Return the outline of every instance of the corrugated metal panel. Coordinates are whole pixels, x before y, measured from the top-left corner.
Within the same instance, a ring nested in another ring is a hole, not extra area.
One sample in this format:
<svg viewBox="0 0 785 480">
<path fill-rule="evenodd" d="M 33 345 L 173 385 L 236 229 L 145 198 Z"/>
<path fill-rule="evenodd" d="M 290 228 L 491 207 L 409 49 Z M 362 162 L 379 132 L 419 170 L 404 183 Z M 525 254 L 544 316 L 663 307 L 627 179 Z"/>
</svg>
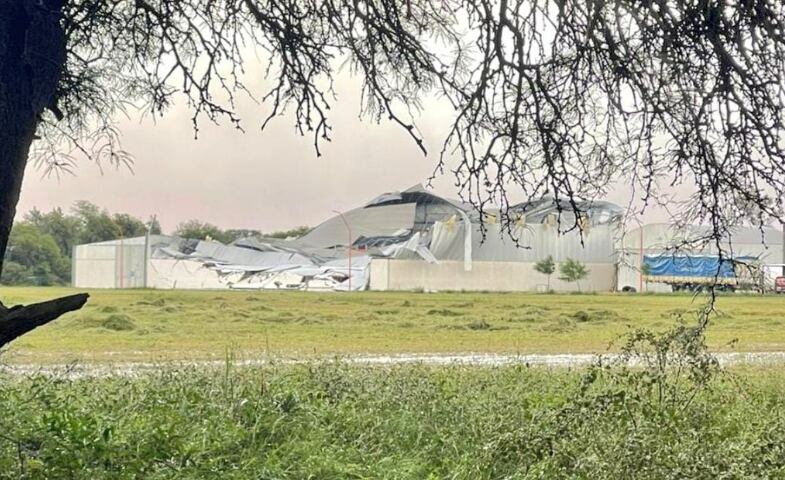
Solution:
<svg viewBox="0 0 785 480">
<path fill-rule="evenodd" d="M 513 233 L 518 236 L 518 244 L 498 225 L 490 225 L 484 241 L 478 229 L 473 232 L 473 260 L 484 261 L 538 262 L 550 255 L 557 263 L 570 258 L 586 263 L 613 263 L 617 260 L 614 245 L 615 228 L 611 226 L 599 226 L 591 228 L 581 239 L 579 232 L 559 233 L 555 227 L 539 224 L 526 226 Z"/>
</svg>

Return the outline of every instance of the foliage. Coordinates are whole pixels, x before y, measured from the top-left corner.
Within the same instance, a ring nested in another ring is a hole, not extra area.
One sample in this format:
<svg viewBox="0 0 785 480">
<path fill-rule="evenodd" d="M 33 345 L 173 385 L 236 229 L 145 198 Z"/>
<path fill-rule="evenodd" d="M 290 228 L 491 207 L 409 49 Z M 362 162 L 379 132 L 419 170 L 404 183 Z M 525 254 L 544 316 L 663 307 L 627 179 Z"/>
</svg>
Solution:
<svg viewBox="0 0 785 480">
<path fill-rule="evenodd" d="M 80 219 L 75 216 L 66 214 L 59 208 L 55 208 L 50 212 L 44 213 L 34 208 L 24 216 L 23 222 L 34 226 L 39 229 L 42 233 L 50 235 L 58 244 L 61 254 L 70 258 L 73 247 L 79 243 L 82 227 L 80 223 Z"/>
<path fill-rule="evenodd" d="M 560 264 L 560 279 L 569 282 L 576 282 L 580 291 L 580 280 L 584 279 L 590 272 L 586 266 L 579 261 L 574 259 L 568 258 L 566 261 Z"/>
<path fill-rule="evenodd" d="M 299 238 L 310 230 L 310 227 L 302 226 L 288 230 L 269 233 L 264 233 L 258 230 L 248 229 L 231 229 L 223 230 L 212 224 L 193 219 L 179 224 L 175 230 L 174 234 L 181 237 L 204 240 L 210 239 L 227 244 L 239 239 L 250 237 L 260 237 L 285 239 L 291 237 Z"/>
<path fill-rule="evenodd" d="M 309 232 L 312 228 L 305 226 L 299 226 L 288 230 L 272 232 L 263 234 L 263 236 L 271 238 L 279 238 L 283 239 L 292 238 L 298 238 L 303 236 Z"/>
<path fill-rule="evenodd" d="M 550 290 L 550 281 L 551 275 L 556 271 L 556 266 L 552 256 L 550 255 L 539 262 L 535 263 L 534 268 L 536 271 L 547 276 L 547 289 Z"/>
<path fill-rule="evenodd" d="M 70 265 L 74 246 L 79 244 L 145 235 L 148 226 L 139 219 L 126 213 L 118 213 L 112 214 L 87 201 L 79 201 L 74 204 L 71 215 L 58 208 L 46 213 L 33 209 L 24 216 L 22 221 L 16 223 L 9 239 L 7 262 L 2 277 L 2 283 L 20 285 L 28 284 L 49 285 L 68 283 L 70 279 Z M 160 233 L 160 226 L 154 218 L 148 222 L 154 232 Z"/>
<path fill-rule="evenodd" d="M 59 208 L 46 213 L 33 209 L 24 216 L 22 221 L 17 223 L 9 240 L 9 251 L 6 267 L 7 271 L 2 274 L 2 283 L 17 285 L 33 284 L 40 285 L 54 285 L 68 283 L 70 279 L 70 265 L 73 247 L 80 244 L 142 236 L 150 229 L 150 234 L 161 234 L 161 225 L 154 216 L 146 222 L 127 213 L 111 213 L 87 201 L 78 201 L 74 205 L 69 215 Z M 248 236 L 266 236 L 257 230 L 223 230 L 213 225 L 196 220 L 192 220 L 179 225 L 175 234 L 188 238 L 203 239 L 209 238 L 225 243 Z M 291 230 L 265 235 L 276 238 L 286 238 L 290 236 L 299 236 L 308 231 L 308 227 L 298 227 Z M 54 241 L 57 252 L 52 250 L 50 241 Z"/>
<path fill-rule="evenodd" d="M 80 244 L 106 241 L 121 238 L 121 229 L 119 225 L 114 222 L 107 210 L 103 210 L 91 203 L 86 201 L 77 201 L 72 209 L 74 215 L 80 223 L 80 234 L 78 239 Z"/>
<path fill-rule="evenodd" d="M 16 224 L 12 230 L 8 249 L 6 255 L 7 267 L 2 275 L 2 283 L 9 284 L 55 285 L 65 283 L 70 276 L 70 260 L 63 255 L 56 241 L 51 235 L 43 233 L 38 227 L 30 224 Z"/>
<path fill-rule="evenodd" d="M 111 216 L 112 221 L 117 227 L 119 230 L 119 238 L 129 238 L 142 236 L 146 234 L 147 230 L 147 225 L 139 219 L 124 213 L 118 213 Z"/>
<path fill-rule="evenodd" d="M 331 137 L 336 66 L 347 62 L 362 82 L 362 113 L 375 120 L 389 119 L 426 151 L 414 119 L 429 95 L 445 99 L 453 111 L 437 171 L 445 170 L 446 153 L 457 155 L 457 166 L 451 168 L 464 197 L 481 208 L 507 198 L 507 188 L 514 187 L 534 199 L 548 192 L 579 222 L 578 200 L 599 198 L 620 179 L 633 185 L 644 210 L 662 195 L 661 185 L 688 185 L 697 192 L 683 213 L 713 227 L 705 241 L 718 240 L 742 219 L 762 225 L 782 213 L 773 194 L 785 188 L 785 147 L 775 140 L 783 137 L 781 81 L 785 74 L 785 11 L 780 2 L 641 2 L 626 0 L 587 2 L 582 0 L 498 2 L 482 0 L 356 2 L 349 0 L 302 2 L 239 0 L 148 0 L 112 2 L 50 2 L 63 25 L 64 59 L 54 101 L 41 116 L 39 160 L 51 167 L 73 164 L 72 150 L 122 164 L 128 156 L 118 147 L 114 119 L 130 103 L 145 105 L 154 116 L 162 113 L 182 95 L 192 110 L 195 131 L 201 118 L 240 125 L 234 97 L 245 93 L 269 103 L 269 119 L 291 112 L 298 132 L 311 136 L 316 150 Z M 267 92 L 248 92 L 241 66 L 257 59 L 255 46 L 264 52 L 270 88 Z M 45 148 L 67 143 L 71 149 Z"/>
<path fill-rule="evenodd" d="M 785 473 L 785 389 L 781 371 L 753 373 L 747 385 L 734 383 L 731 376 L 709 368 L 709 375 L 676 379 L 677 362 L 666 371 L 648 363 L 636 369 L 604 364 L 588 370 L 573 371 L 520 366 L 490 367 L 400 365 L 368 367 L 338 361 L 252 368 L 235 367 L 230 358 L 223 368 L 162 367 L 144 375 L 86 378 L 71 375 L 1 378 L 0 407 L 5 413 L 0 421 L 0 478 L 233 478 L 237 479 L 366 478 L 415 479 L 585 478 L 594 479 L 623 478 L 650 479 L 781 478 Z M 671 352 L 688 363 L 703 358 L 677 349 Z"/>
<path fill-rule="evenodd" d="M 213 240 L 224 243 L 228 243 L 232 240 L 231 236 L 216 226 L 212 224 L 193 219 L 179 224 L 175 230 L 174 235 L 185 238 L 204 240 Z"/>
</svg>

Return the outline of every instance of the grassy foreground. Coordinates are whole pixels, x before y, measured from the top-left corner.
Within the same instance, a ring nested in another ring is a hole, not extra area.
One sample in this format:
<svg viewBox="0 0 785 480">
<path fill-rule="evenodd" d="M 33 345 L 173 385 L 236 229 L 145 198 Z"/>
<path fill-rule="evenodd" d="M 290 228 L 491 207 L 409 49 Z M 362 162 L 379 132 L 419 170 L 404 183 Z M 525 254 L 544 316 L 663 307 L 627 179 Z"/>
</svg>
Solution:
<svg viewBox="0 0 785 480">
<path fill-rule="evenodd" d="M 368 369 L 336 363 L 253 369 L 203 369 L 165 370 L 148 377 L 65 380 L 46 377 L 0 378 L 0 478 L 149 479 L 430 479 L 627 478 L 648 479 L 785 478 L 785 385 L 782 374 L 771 371 L 746 372 L 746 381 L 722 374 L 692 394 L 688 388 L 659 398 L 648 377 L 629 378 L 602 371 L 592 373 L 538 368 L 431 367 L 412 365 Z"/>
<path fill-rule="evenodd" d="M 138 361 L 223 359 L 228 350 L 240 356 L 310 357 L 335 354 L 496 352 L 525 353 L 604 352 L 615 338 L 629 331 L 630 326 L 662 329 L 672 326 L 680 317 L 689 324 L 704 300 L 686 295 L 629 295 L 621 294 L 575 295 L 448 293 L 431 294 L 362 292 L 349 293 L 111 290 L 95 290 L 86 307 L 16 341 L 4 357 L 6 361 L 52 363 L 75 361 Z M 739 341 L 732 347 L 740 351 L 762 351 L 785 350 L 785 297 L 729 295 L 718 299 L 719 313 L 708 333 L 708 344 L 715 350 L 727 349 L 734 338 Z M 37 301 L 75 292 L 64 288 L 4 288 L 0 289 L 0 299 L 7 305 Z"/>
</svg>

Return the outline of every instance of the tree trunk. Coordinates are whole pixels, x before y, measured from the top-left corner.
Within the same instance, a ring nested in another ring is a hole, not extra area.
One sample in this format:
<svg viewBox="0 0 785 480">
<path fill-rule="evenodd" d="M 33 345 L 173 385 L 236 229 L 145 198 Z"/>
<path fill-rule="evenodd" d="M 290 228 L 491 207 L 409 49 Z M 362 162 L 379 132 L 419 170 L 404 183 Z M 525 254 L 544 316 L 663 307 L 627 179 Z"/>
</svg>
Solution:
<svg viewBox="0 0 785 480">
<path fill-rule="evenodd" d="M 40 119 L 45 109 L 55 106 L 57 87 L 63 72 L 66 56 L 65 35 L 62 25 L 62 0 L 0 0 L 0 275 L 16 210 L 27 161 Z M 27 307 L 0 308 L 0 346 L 64 313 L 81 307 L 87 299 L 86 294 L 76 299 L 70 297 Z"/>
</svg>

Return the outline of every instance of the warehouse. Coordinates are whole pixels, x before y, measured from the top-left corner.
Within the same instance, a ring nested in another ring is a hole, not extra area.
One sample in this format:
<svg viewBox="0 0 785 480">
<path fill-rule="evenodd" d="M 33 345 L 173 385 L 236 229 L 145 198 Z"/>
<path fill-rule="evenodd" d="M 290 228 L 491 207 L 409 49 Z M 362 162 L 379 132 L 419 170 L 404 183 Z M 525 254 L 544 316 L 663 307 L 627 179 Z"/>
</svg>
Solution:
<svg viewBox="0 0 785 480">
<path fill-rule="evenodd" d="M 558 263 L 570 258 L 587 265 L 590 274 L 580 282 L 569 283 L 553 278 L 551 285 L 556 290 L 610 291 L 616 286 L 616 251 L 614 247 L 621 211 L 617 206 L 604 202 L 585 202 L 580 205 L 582 231 L 558 232 L 577 222 L 550 198 L 511 206 L 504 224 L 498 211 L 483 212 L 482 222 L 478 210 L 462 202 L 437 196 L 418 185 L 407 190 L 382 194 L 361 207 L 333 216 L 298 239 L 245 238 L 226 246 L 215 241 L 186 239 L 157 235 L 81 245 L 74 248 L 72 281 L 74 286 L 83 288 L 248 289 L 357 290 L 408 290 L 531 291 L 544 290 L 548 279 L 534 270 L 534 264 L 550 255 Z"/>
<path fill-rule="evenodd" d="M 618 290 L 656 291 L 665 292 L 673 290 L 667 283 L 647 281 L 640 267 L 645 258 L 688 256 L 699 257 L 703 256 L 716 257 L 721 249 L 724 257 L 740 259 L 753 259 L 771 277 L 781 274 L 781 267 L 769 268 L 767 266 L 780 264 L 785 256 L 782 231 L 773 228 L 741 227 L 734 230 L 730 236 L 723 239 L 719 244 L 710 239 L 710 228 L 705 226 L 685 226 L 679 227 L 663 223 L 653 223 L 630 229 L 623 235 L 618 250 Z M 773 286 L 773 278 L 768 278 L 766 282 Z"/>
<path fill-rule="evenodd" d="M 298 239 L 244 238 L 229 245 L 207 240 L 196 240 L 157 235 L 83 245 L 74 248 L 72 285 L 83 288 L 243 289 L 461 291 L 545 291 L 548 283 L 556 291 L 670 290 L 670 285 L 645 281 L 641 270 L 642 258 L 672 252 L 676 244 L 692 255 L 716 255 L 714 245 L 683 245 L 685 240 L 706 235 L 703 227 L 676 228 L 666 224 L 649 224 L 626 232 L 621 228 L 622 208 L 607 202 L 579 202 L 580 217 L 576 219 L 568 206 L 547 198 L 510 206 L 503 217 L 498 210 L 481 212 L 464 203 L 432 194 L 419 185 L 400 192 L 385 193 L 358 208 L 333 216 Z M 740 229 L 726 245 L 735 256 L 753 257 L 772 264 L 781 258 L 783 236 L 777 229 Z M 559 280 L 558 272 L 550 279 L 534 270 L 535 263 L 550 256 L 558 265 L 571 258 L 584 264 L 590 273 L 578 283 Z"/>
</svg>

